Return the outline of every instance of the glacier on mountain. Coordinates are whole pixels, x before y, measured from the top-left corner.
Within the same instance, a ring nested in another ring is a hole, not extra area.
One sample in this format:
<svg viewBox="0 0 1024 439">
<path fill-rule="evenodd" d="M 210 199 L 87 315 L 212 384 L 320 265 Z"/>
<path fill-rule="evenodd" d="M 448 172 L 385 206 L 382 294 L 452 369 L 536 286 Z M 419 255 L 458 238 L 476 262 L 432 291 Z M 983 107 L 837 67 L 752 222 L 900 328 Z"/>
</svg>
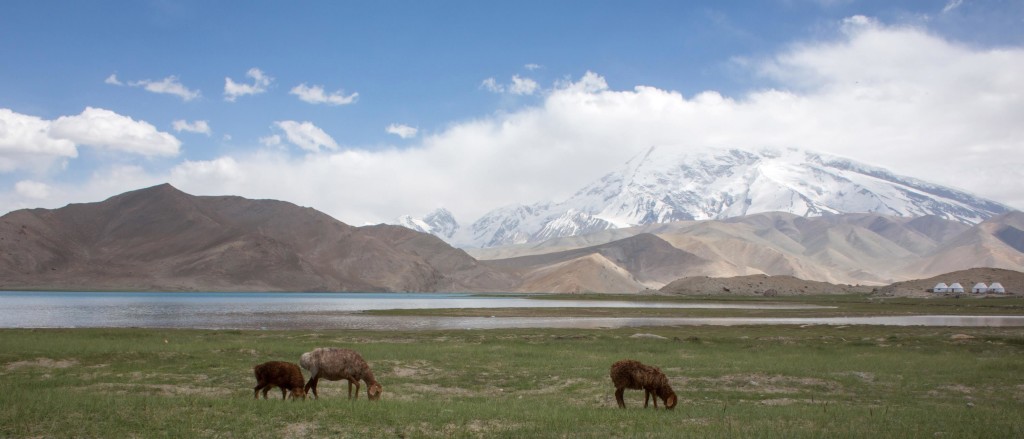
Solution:
<svg viewBox="0 0 1024 439">
<path fill-rule="evenodd" d="M 436 235 L 457 246 L 482 248 L 542 241 L 553 238 L 579 235 L 609 229 L 685 220 L 721 219 L 763 212 L 780 211 L 805 216 L 816 216 L 833 213 L 874 213 L 912 217 L 931 215 L 972 224 L 1011 210 L 1007 206 L 950 188 L 891 173 L 887 170 L 824 154 L 794 149 L 764 149 L 760 150 L 720 149 L 684 152 L 671 147 L 654 147 L 628 161 L 622 168 L 584 187 L 566 201 L 509 206 L 491 211 L 468 227 L 460 228 L 450 213 L 442 209 L 420 220 L 406 216 L 399 221 L 401 225 Z"/>
<path fill-rule="evenodd" d="M 421 232 L 432 234 L 446 240 L 451 240 L 459 230 L 459 225 L 450 211 L 443 208 L 439 208 L 422 218 L 416 218 L 410 215 L 402 215 L 396 222 L 396 224 Z"/>
</svg>

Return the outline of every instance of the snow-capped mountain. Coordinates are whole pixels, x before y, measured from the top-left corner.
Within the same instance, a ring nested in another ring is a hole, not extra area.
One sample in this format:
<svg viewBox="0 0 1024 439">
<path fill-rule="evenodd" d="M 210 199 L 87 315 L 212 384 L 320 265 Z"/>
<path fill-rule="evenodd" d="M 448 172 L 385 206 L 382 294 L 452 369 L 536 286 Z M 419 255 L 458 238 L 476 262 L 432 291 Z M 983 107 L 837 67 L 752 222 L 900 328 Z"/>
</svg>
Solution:
<svg viewBox="0 0 1024 439">
<path fill-rule="evenodd" d="M 894 174 L 887 170 L 828 155 L 794 149 L 749 151 L 735 149 L 680 153 L 670 148 L 654 147 L 629 161 L 619 170 L 606 175 L 562 202 L 506 207 L 492 211 L 452 236 L 437 235 L 460 247 L 490 247 L 541 241 L 552 238 L 578 235 L 608 229 L 685 220 L 721 219 L 763 212 L 780 211 L 805 216 L 817 216 L 829 213 L 875 213 L 910 217 L 934 215 L 968 224 L 976 224 L 990 217 L 1012 210 L 1007 206 L 953 189 Z"/>
<path fill-rule="evenodd" d="M 421 232 L 432 234 L 446 240 L 451 240 L 459 229 L 459 225 L 450 211 L 443 208 L 439 208 L 422 218 L 415 218 L 410 215 L 401 216 L 396 222 L 396 224 Z"/>
</svg>

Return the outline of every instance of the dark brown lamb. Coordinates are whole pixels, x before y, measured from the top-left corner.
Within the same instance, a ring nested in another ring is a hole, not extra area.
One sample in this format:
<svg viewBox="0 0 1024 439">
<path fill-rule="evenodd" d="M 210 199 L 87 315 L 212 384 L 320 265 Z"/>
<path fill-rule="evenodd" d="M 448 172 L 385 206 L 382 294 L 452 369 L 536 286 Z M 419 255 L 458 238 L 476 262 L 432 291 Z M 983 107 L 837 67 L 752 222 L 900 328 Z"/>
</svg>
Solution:
<svg viewBox="0 0 1024 439">
<path fill-rule="evenodd" d="M 318 398 L 317 387 L 318 380 L 322 378 L 335 381 L 344 379 L 348 381 L 348 398 L 353 399 L 352 385 L 355 384 L 355 396 L 357 400 L 361 381 L 366 382 L 368 398 L 372 401 L 379 399 L 382 393 L 382 387 L 376 380 L 367 362 L 355 350 L 339 348 L 318 348 L 303 354 L 300 359 L 300 365 L 312 374 L 305 386 L 305 391 L 312 389 L 314 397 Z"/>
<path fill-rule="evenodd" d="M 275 386 L 279 387 L 282 393 L 282 399 L 286 399 L 288 392 L 290 391 L 292 399 L 300 398 L 306 399 L 306 393 L 303 384 L 304 382 L 302 373 L 298 365 L 292 363 L 280 361 L 270 361 L 254 366 L 254 374 L 257 380 L 257 384 L 254 388 L 254 398 L 258 399 L 259 392 L 262 388 L 264 399 L 267 399 L 267 394 L 270 389 Z"/>
<path fill-rule="evenodd" d="M 623 395 L 625 389 L 643 389 L 645 393 L 645 399 L 644 408 L 648 407 L 648 399 L 653 400 L 655 409 L 657 406 L 657 398 L 662 398 L 666 409 L 674 409 L 677 403 L 677 397 L 670 385 L 666 376 L 659 368 L 645 365 L 635 360 L 624 359 L 616 362 L 611 366 L 610 376 L 616 389 L 615 396 L 619 407 L 626 408 Z"/>
</svg>

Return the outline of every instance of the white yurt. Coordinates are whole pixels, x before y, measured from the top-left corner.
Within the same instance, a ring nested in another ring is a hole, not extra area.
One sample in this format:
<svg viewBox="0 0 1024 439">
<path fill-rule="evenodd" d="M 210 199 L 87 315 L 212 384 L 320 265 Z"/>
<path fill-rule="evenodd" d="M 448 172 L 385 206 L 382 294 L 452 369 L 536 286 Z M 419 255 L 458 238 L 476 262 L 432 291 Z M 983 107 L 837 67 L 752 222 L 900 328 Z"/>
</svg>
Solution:
<svg viewBox="0 0 1024 439">
<path fill-rule="evenodd" d="M 989 292 L 989 288 L 985 283 L 981 282 L 980 282 L 976 284 L 975 284 L 971 292 L 974 293 L 987 293 Z"/>
<path fill-rule="evenodd" d="M 940 282 L 934 286 L 932 290 L 935 293 L 944 293 L 949 292 L 949 288 L 944 282 Z"/>
<path fill-rule="evenodd" d="M 989 287 L 989 292 L 994 293 L 1006 293 L 1006 291 L 1004 287 L 998 282 L 993 282 Z"/>
<path fill-rule="evenodd" d="M 964 293 L 965 291 L 962 285 L 958 282 L 954 282 L 953 284 L 949 285 L 949 292 L 956 293 Z"/>
</svg>

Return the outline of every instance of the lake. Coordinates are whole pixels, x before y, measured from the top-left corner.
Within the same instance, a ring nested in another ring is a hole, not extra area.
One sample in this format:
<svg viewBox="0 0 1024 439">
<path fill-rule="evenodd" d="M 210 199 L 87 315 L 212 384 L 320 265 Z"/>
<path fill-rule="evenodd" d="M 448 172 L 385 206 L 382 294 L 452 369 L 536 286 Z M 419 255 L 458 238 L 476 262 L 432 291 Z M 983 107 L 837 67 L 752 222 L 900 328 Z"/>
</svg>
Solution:
<svg viewBox="0 0 1024 439">
<path fill-rule="evenodd" d="M 788 303 L 667 303 L 622 301 L 542 300 L 525 297 L 476 296 L 465 294 L 361 293 L 154 293 L 132 292 L 19 292 L 0 292 L 0 328 L 82 328 L 117 327 L 224 329 L 350 329 L 395 330 L 528 328 L 532 327 L 575 328 L 633 327 L 638 326 L 782 324 L 976 326 L 1024 326 L 1024 316 L 928 316 L 801 318 L 717 318 L 655 317 L 647 318 L 563 317 L 457 317 L 371 316 L 360 313 L 367 310 L 469 308 L 670 308 L 763 309 L 826 309 L 816 305 Z"/>
</svg>

